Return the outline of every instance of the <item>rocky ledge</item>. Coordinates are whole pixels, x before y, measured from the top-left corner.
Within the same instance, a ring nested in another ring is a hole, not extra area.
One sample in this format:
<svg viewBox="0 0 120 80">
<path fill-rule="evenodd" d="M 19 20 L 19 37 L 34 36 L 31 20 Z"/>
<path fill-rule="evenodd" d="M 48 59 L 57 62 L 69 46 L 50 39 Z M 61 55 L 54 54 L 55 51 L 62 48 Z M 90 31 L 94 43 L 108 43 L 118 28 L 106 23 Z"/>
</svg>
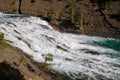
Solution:
<svg viewBox="0 0 120 80">
<path fill-rule="evenodd" d="M 116 38 L 120 38 L 120 1 L 118 0 L 8 0 L 0 0 L 1 5 L 0 6 L 0 11 L 4 12 L 5 13 L 18 13 L 28 15 L 38 16 L 48 21 L 55 29 L 60 31 L 63 32 L 68 32 L 72 33 L 90 35 L 94 36 L 111 37 Z"/>
</svg>

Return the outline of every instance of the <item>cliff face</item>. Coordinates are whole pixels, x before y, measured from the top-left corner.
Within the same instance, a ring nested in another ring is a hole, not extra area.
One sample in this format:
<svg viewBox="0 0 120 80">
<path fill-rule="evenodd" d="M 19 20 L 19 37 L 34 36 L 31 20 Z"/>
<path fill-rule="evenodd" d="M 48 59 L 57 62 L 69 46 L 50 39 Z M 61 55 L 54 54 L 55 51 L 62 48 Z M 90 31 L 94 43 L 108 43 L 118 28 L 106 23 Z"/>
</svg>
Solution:
<svg viewBox="0 0 120 80">
<path fill-rule="evenodd" d="M 81 34 L 93 35 L 97 36 L 110 37 L 119 38 L 120 36 L 120 1 L 118 0 L 106 0 L 108 1 L 100 0 L 9 0 L 0 0 L 0 11 L 2 11 L 6 13 L 17 13 L 21 12 L 22 14 L 39 16 L 48 21 L 49 21 L 54 28 L 60 31 L 76 33 Z M 21 7 L 20 5 L 19 1 L 21 1 Z"/>
<path fill-rule="evenodd" d="M 19 2 L 15 0 L 8 0 L 10 1 L 6 0 L 0 0 L 0 10 L 1 12 L 10 13 L 18 13 L 18 8 Z"/>
</svg>

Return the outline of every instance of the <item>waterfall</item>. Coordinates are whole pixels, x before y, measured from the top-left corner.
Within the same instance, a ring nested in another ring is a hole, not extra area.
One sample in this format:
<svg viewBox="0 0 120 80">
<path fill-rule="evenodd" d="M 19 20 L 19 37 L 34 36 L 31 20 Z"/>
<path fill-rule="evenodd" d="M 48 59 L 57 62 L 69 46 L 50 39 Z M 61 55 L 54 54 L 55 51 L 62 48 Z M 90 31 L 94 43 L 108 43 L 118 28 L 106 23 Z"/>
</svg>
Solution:
<svg viewBox="0 0 120 80">
<path fill-rule="evenodd" d="M 89 80 L 98 80 L 102 79 L 108 80 L 106 79 L 120 80 L 120 41 L 115 39 L 109 38 L 94 37 L 82 35 L 78 35 L 63 33 L 53 30 L 53 28 L 45 21 L 37 17 L 19 15 L 15 14 L 1 14 L 0 12 L 0 32 L 4 33 L 6 39 L 10 45 L 18 48 L 22 50 L 27 54 L 33 56 L 33 59 L 39 62 L 45 62 L 45 58 L 41 55 L 52 54 L 53 56 L 53 61 L 48 61 L 48 63 L 52 64 L 49 68 L 54 70 L 69 77 L 72 80 L 82 80 L 80 79 Z"/>
</svg>

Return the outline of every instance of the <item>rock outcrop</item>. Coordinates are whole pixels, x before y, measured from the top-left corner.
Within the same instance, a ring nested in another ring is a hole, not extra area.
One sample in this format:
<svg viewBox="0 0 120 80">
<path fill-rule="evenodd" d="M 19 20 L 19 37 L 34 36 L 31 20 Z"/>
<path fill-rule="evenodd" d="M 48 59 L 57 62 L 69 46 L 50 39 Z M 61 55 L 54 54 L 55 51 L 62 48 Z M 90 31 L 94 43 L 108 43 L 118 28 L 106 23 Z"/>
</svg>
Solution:
<svg viewBox="0 0 120 80">
<path fill-rule="evenodd" d="M 21 14 L 37 16 L 41 17 L 51 23 L 52 26 L 56 29 L 60 31 L 66 32 L 70 32 L 79 34 L 83 34 L 97 36 L 108 37 L 119 38 L 120 36 L 120 1 L 118 0 L 106 0 L 108 1 L 100 0 L 8 0 L 0 0 L 0 11 L 7 13 L 21 13 Z"/>
</svg>

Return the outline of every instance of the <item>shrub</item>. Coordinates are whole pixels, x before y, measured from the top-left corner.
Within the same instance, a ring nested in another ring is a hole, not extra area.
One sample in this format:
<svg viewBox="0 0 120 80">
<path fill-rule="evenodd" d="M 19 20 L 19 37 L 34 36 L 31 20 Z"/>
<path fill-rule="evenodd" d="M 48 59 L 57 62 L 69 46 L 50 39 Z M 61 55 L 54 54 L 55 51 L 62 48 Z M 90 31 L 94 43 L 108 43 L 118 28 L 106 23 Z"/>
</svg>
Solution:
<svg viewBox="0 0 120 80">
<path fill-rule="evenodd" d="M 7 46 L 6 42 L 4 38 L 4 34 L 2 33 L 0 33 L 0 49 L 6 48 Z"/>
<path fill-rule="evenodd" d="M 47 13 L 48 12 L 42 9 L 38 11 L 38 13 L 39 15 L 37 16 L 41 17 L 45 17 Z"/>
<path fill-rule="evenodd" d="M 15 4 L 15 1 L 12 1 L 11 3 L 12 5 Z"/>
<path fill-rule="evenodd" d="M 76 24 L 80 25 L 81 17 L 81 13 L 78 13 L 74 15 L 74 20 Z"/>
<path fill-rule="evenodd" d="M 0 42 L 4 40 L 4 34 L 2 33 L 0 33 Z"/>
<path fill-rule="evenodd" d="M 26 60 L 24 56 L 20 56 L 19 58 L 19 62 L 24 64 L 25 62 L 26 64 Z"/>
<path fill-rule="evenodd" d="M 70 0 L 69 4 L 70 2 L 70 18 L 73 23 L 74 21 L 75 9 L 75 0 Z"/>
<path fill-rule="evenodd" d="M 52 10 L 49 10 L 46 17 L 47 17 L 48 21 L 51 21 L 55 19 L 56 15 L 56 11 L 54 9 L 50 9 Z"/>
<path fill-rule="evenodd" d="M 53 54 L 47 53 L 49 54 L 42 54 L 43 58 L 44 56 L 45 62 L 43 63 L 43 67 L 46 67 L 50 65 L 49 63 L 48 65 L 48 62 L 52 62 L 53 60 Z"/>
</svg>

